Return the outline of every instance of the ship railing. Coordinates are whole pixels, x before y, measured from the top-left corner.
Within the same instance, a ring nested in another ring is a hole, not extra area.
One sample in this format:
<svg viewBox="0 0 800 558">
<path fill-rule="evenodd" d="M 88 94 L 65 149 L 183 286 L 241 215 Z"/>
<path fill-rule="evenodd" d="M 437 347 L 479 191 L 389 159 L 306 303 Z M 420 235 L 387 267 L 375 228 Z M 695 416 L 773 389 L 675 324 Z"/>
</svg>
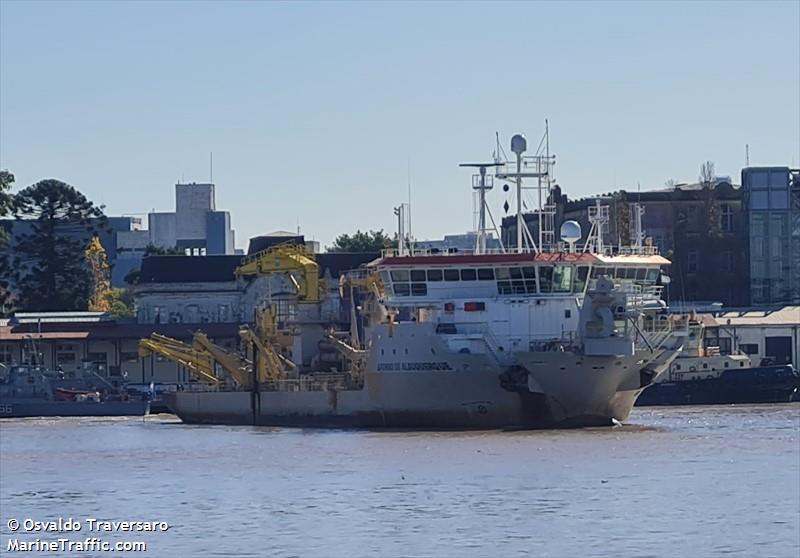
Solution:
<svg viewBox="0 0 800 558">
<path fill-rule="evenodd" d="M 412 247 L 401 250 L 397 248 L 382 249 L 381 258 L 433 256 L 452 256 L 475 255 L 475 249 L 453 249 L 422 248 Z M 543 253 L 550 254 L 581 253 L 582 251 L 579 246 L 574 246 L 571 250 L 568 245 L 562 242 L 547 244 L 537 250 L 526 246 L 519 252 L 516 247 L 499 248 L 486 248 L 480 254 L 498 255 L 519 253 L 532 254 Z M 660 254 L 657 246 L 615 246 L 613 247 L 604 247 L 602 251 L 592 251 L 591 254 L 604 256 L 637 255 L 652 256 Z"/>
</svg>

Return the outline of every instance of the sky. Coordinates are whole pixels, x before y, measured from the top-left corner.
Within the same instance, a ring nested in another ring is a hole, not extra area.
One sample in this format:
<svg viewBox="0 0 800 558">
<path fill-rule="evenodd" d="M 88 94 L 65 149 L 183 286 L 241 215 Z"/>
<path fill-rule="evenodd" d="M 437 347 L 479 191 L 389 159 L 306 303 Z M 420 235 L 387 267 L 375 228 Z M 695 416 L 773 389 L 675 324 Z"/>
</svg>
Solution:
<svg viewBox="0 0 800 558">
<path fill-rule="evenodd" d="M 396 230 L 392 208 L 407 199 L 409 180 L 412 187 L 412 231 L 415 237 L 432 239 L 473 228 L 471 174 L 457 164 L 491 159 L 497 132 L 507 153 L 511 134 L 524 133 L 533 149 L 549 121 L 551 151 L 557 155 L 556 180 L 571 198 L 615 190 L 662 188 L 666 180 L 696 181 L 702 161 L 714 161 L 718 175 L 732 176 L 737 183 L 749 143 L 751 165 L 800 165 L 800 2 L 562 2 L 552 3 L 292 2 L 28 2 L 0 0 L 0 166 L 16 174 L 18 189 L 49 177 L 70 183 L 113 216 L 173 210 L 176 181 L 208 182 L 211 152 L 218 209 L 230 211 L 239 247 L 246 247 L 247 238 L 279 229 L 296 230 L 328 246 L 338 234 L 370 229 Z M 496 217 L 501 216 L 506 194 L 495 187 L 488 200 Z"/>
</svg>

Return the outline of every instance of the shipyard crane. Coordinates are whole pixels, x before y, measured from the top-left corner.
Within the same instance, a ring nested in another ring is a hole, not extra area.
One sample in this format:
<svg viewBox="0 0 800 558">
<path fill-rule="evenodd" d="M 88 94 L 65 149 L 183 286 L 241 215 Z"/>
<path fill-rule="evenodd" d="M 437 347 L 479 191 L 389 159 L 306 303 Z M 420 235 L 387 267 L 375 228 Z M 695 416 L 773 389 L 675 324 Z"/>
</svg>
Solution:
<svg viewBox="0 0 800 558">
<path fill-rule="evenodd" d="M 159 355 L 183 366 L 189 370 L 202 382 L 211 386 L 217 386 L 222 382 L 214 373 L 214 362 L 210 355 L 204 351 L 198 351 L 193 346 L 163 335 L 154 333 L 148 338 L 140 339 L 138 348 L 139 356 L 143 358 L 155 354 Z"/>
<path fill-rule="evenodd" d="M 255 330 L 247 325 L 240 326 L 239 335 L 245 347 L 245 354 L 253 361 L 257 362 L 258 376 L 260 382 L 269 381 L 275 381 L 285 378 L 287 371 L 295 372 L 297 368 L 296 364 L 282 354 L 275 346 L 282 347 L 288 347 L 291 343 L 291 339 L 277 331 L 276 313 L 273 305 L 267 305 L 256 310 L 256 325 Z"/>
<path fill-rule="evenodd" d="M 319 277 L 319 267 L 314 259 L 314 255 L 304 247 L 290 242 L 279 244 L 246 257 L 235 271 L 236 277 L 249 277 L 285 273 L 296 289 L 299 302 L 314 303 L 319 302 L 322 297 L 321 293 L 322 287 Z"/>
</svg>

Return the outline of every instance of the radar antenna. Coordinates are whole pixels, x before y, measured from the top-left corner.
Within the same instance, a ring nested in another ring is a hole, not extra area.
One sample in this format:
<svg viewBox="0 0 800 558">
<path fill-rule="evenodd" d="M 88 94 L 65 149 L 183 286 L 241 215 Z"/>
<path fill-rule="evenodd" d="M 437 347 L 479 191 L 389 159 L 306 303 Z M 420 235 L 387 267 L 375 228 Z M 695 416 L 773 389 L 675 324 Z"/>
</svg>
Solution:
<svg viewBox="0 0 800 558">
<path fill-rule="evenodd" d="M 494 227 L 496 233 L 497 229 L 488 207 L 486 200 L 486 191 L 493 189 L 493 177 L 486 172 L 488 167 L 500 167 L 503 163 L 493 162 L 491 163 L 460 163 L 460 167 L 478 168 L 480 173 L 472 175 L 472 186 L 473 190 L 477 190 L 479 195 L 479 219 L 475 250 L 475 254 L 486 254 L 486 248 L 487 228 L 486 219 L 487 211 Z"/>
</svg>

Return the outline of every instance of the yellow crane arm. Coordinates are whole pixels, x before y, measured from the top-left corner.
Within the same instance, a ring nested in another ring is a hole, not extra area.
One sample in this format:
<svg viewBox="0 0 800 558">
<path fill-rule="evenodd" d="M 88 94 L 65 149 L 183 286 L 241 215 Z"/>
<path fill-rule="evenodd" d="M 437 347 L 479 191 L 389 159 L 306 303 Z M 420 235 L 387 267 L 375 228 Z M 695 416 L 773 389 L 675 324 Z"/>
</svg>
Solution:
<svg viewBox="0 0 800 558">
<path fill-rule="evenodd" d="M 215 344 L 203 333 L 198 331 L 194 334 L 193 341 L 193 348 L 207 352 L 240 386 L 247 387 L 251 386 L 251 374 L 252 366 L 249 362 L 237 355 L 231 353 L 219 346 Z"/>
<path fill-rule="evenodd" d="M 268 343 L 264 343 L 260 337 L 249 326 L 242 326 L 239 331 L 239 335 L 245 344 L 250 344 L 258 350 L 259 356 L 257 363 L 259 381 L 261 382 L 278 380 L 283 378 L 286 369 L 292 370 L 296 370 L 296 365 L 291 361 L 276 351 Z"/>
<path fill-rule="evenodd" d="M 154 353 L 162 356 L 187 368 L 201 381 L 212 386 L 218 386 L 221 380 L 214 375 L 213 361 L 208 354 L 197 351 L 189 345 L 168 337 L 153 333 L 150 338 L 140 339 L 139 344 L 139 356 L 144 357 Z"/>
<path fill-rule="evenodd" d="M 291 281 L 298 291 L 298 298 L 307 302 L 318 302 L 320 298 L 319 266 L 315 261 L 313 256 L 305 247 L 290 243 L 283 243 L 246 257 L 234 273 L 238 276 L 251 276 L 266 275 L 276 273 L 288 273 Z M 298 282 L 292 273 L 293 271 L 302 273 L 302 282 Z"/>
</svg>

